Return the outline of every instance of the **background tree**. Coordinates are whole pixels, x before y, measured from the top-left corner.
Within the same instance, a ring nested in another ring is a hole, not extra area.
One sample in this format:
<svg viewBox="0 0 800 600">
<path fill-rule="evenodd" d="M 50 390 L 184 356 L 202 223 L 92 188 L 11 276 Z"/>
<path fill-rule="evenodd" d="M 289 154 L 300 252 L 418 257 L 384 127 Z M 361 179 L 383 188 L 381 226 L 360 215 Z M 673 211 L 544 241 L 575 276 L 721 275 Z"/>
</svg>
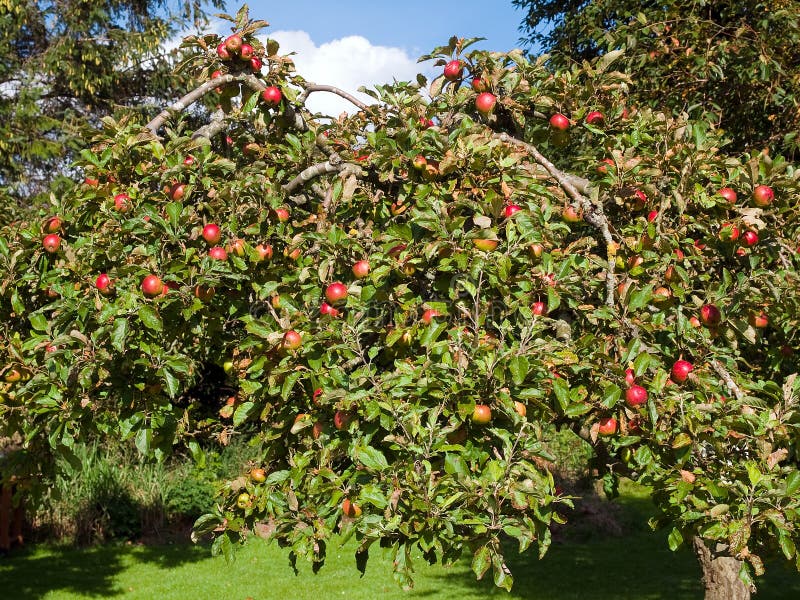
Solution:
<svg viewBox="0 0 800 600">
<path fill-rule="evenodd" d="M 214 536 L 213 551 L 228 554 L 252 533 L 276 540 L 320 568 L 335 532 L 358 537 L 358 565 L 364 568 L 372 543 L 393 549 L 397 580 L 409 585 L 414 547 L 430 562 L 448 563 L 467 553 L 479 578 L 491 570 L 497 586 L 512 587 L 503 539 L 546 552 L 558 506 L 571 501 L 555 489 L 545 439 L 552 427 L 570 428 L 592 444 L 609 494 L 622 474 L 650 485 L 672 548 L 693 543 L 707 576 L 709 598 L 747 598 L 751 576 L 775 553 L 797 561 L 800 479 L 798 468 L 798 197 L 800 170 L 761 151 L 734 158 L 718 151 L 723 138 L 712 123 L 648 109 L 627 110 L 629 76 L 614 69 L 618 53 L 558 70 L 520 53 L 469 52 L 470 40 L 453 39 L 430 55 L 445 69 L 439 77 L 377 87 L 370 106 L 335 88 L 306 81 L 273 43 L 254 36 L 264 23 L 251 21 L 243 8 L 227 38 L 212 34 L 186 39 L 193 90 L 149 121 L 110 118 L 78 163 L 83 177 L 38 216 L 3 230 L 0 239 L 0 424 L 22 431 L 28 442 L 70 459 L 75 444 L 97 435 L 133 440 L 143 454 L 165 455 L 181 442 L 198 451 L 211 439 L 226 440 L 248 425 L 256 429 L 254 468 L 228 483 L 214 512 L 197 521 L 196 534 Z M 351 100 L 358 111 L 334 120 L 318 119 L 304 107 L 312 93 L 335 93 Z M 202 403 L 191 392 L 210 363 L 226 374 L 226 397 Z M 181 117 L 192 104 L 211 95 L 221 107 L 202 128 L 187 127 Z"/>
<path fill-rule="evenodd" d="M 6 221 L 23 205 L 29 205 L 34 197 L 43 193 L 84 145 L 83 127 L 97 127 L 100 118 L 122 107 L 144 114 L 171 98 L 181 82 L 171 74 L 173 63 L 162 46 L 169 37 L 188 25 L 202 22 L 204 5 L 222 6 L 221 0 L 194 2 L 187 0 L 72 0 L 55 2 L 50 0 L 21 0 L 0 2 L 0 188 L 1 220 Z"/>
<path fill-rule="evenodd" d="M 793 0 L 737 0 L 644 2 L 631 0 L 513 0 L 514 4 L 528 12 L 520 28 L 531 43 L 551 54 L 553 64 L 562 67 L 576 61 L 590 60 L 615 49 L 626 48 L 624 70 L 634 78 L 630 99 L 634 104 L 666 107 L 678 111 L 713 111 L 732 143 L 728 148 L 735 152 L 768 147 L 773 151 L 796 157 L 800 124 L 800 56 L 796 49 L 800 39 L 800 2 Z"/>
</svg>

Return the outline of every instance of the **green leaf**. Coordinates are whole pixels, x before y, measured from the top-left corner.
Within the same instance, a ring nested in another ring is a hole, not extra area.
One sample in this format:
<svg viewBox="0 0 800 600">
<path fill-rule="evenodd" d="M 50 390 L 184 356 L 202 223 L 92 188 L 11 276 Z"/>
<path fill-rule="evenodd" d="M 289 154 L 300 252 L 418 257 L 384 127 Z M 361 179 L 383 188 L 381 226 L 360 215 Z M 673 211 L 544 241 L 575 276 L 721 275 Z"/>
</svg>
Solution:
<svg viewBox="0 0 800 600">
<path fill-rule="evenodd" d="M 44 332 L 47 330 L 48 324 L 48 320 L 45 316 L 40 313 L 31 313 L 29 316 L 29 320 L 34 330 Z"/>
<path fill-rule="evenodd" d="M 376 448 L 369 446 L 357 446 L 355 453 L 355 458 L 362 464 L 371 470 L 380 471 L 388 468 L 388 463 L 382 452 Z"/>
<path fill-rule="evenodd" d="M 792 496 L 796 494 L 800 488 L 800 471 L 794 470 L 786 477 L 786 493 L 788 496 Z"/>
<path fill-rule="evenodd" d="M 163 331 L 163 324 L 160 317 L 154 308 L 148 305 L 142 305 L 139 309 L 138 314 L 140 319 L 144 325 L 148 328 L 158 332 Z"/>
<path fill-rule="evenodd" d="M 145 456 L 149 454 L 152 441 L 152 429 L 145 427 L 138 430 L 135 437 L 135 444 L 140 453 Z"/>
<path fill-rule="evenodd" d="M 673 527 L 669 534 L 667 539 L 669 547 L 671 551 L 675 551 L 683 544 L 684 540 L 683 536 L 679 529 L 675 527 Z"/>
<path fill-rule="evenodd" d="M 563 378 L 553 378 L 553 390 L 562 411 L 562 412 L 566 410 L 569 404 L 569 390 L 567 384 Z"/>
<path fill-rule="evenodd" d="M 517 385 L 521 385 L 527 376 L 529 369 L 529 363 L 527 357 L 520 355 L 512 357 L 509 363 L 509 369 L 511 373 L 513 382 Z"/>
<path fill-rule="evenodd" d="M 128 320 L 124 318 L 119 318 L 115 320 L 111 333 L 111 343 L 113 348 L 119 352 L 124 352 L 125 344 L 128 328 Z"/>
<path fill-rule="evenodd" d="M 471 566 L 478 580 L 482 578 L 491 565 L 491 556 L 489 547 L 485 545 L 478 549 L 474 554 Z"/>
</svg>

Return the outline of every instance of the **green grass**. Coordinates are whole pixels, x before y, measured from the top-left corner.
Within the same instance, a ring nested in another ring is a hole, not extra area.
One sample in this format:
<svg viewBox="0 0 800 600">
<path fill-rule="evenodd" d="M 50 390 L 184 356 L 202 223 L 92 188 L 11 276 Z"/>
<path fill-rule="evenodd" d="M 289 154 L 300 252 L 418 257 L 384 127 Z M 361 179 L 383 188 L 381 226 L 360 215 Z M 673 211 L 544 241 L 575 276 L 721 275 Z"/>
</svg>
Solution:
<svg viewBox="0 0 800 600">
<path fill-rule="evenodd" d="M 541 562 L 531 552 L 511 558 L 510 565 L 517 581 L 511 594 L 495 589 L 489 580 L 477 583 L 466 559 L 452 568 L 430 567 L 418 559 L 415 590 L 403 593 L 391 579 L 391 560 L 381 549 L 374 549 L 365 576 L 360 578 L 353 559 L 354 542 L 343 547 L 329 544 L 328 561 L 316 576 L 306 564 L 299 564 L 301 575 L 296 577 L 288 564 L 286 551 L 257 539 L 240 550 L 233 565 L 209 556 L 207 548 L 181 544 L 157 546 L 107 546 L 83 550 L 52 547 L 33 548 L 0 560 L 0 597 L 15 600 L 118 597 L 143 600 L 226 599 L 267 598 L 303 600 L 399 598 L 408 599 L 426 598 L 468 600 L 490 597 L 536 600 L 565 600 L 583 598 L 598 600 L 647 599 L 702 599 L 698 567 L 689 551 L 673 553 L 667 549 L 663 533 L 650 533 L 643 522 L 650 509 L 647 499 L 628 487 L 624 500 L 626 521 L 630 521 L 630 531 L 622 537 L 597 537 L 556 543 Z M 768 575 L 760 584 L 758 600 L 800 599 L 800 576 L 779 565 L 768 565 Z"/>
</svg>

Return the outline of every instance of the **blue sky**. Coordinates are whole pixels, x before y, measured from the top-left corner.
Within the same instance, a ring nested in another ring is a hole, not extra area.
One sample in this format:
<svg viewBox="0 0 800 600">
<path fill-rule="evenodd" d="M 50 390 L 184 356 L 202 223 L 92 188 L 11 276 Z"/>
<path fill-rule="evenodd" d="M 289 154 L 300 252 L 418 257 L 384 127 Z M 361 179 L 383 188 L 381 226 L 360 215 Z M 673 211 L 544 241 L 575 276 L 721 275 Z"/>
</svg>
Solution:
<svg viewBox="0 0 800 600">
<path fill-rule="evenodd" d="M 484 48 L 492 50 L 507 50 L 518 46 L 519 34 L 518 27 L 522 20 L 523 12 L 514 8 L 509 0 L 400 0 L 396 1 L 332 0 L 253 0 L 249 2 L 251 18 L 261 18 L 270 22 L 270 31 L 285 30 L 305 30 L 317 44 L 352 35 L 360 35 L 377 45 L 402 48 L 415 58 L 436 46 L 446 44 L 450 36 L 487 38 Z M 235 12 L 242 3 L 228 2 L 228 11 Z"/>
</svg>

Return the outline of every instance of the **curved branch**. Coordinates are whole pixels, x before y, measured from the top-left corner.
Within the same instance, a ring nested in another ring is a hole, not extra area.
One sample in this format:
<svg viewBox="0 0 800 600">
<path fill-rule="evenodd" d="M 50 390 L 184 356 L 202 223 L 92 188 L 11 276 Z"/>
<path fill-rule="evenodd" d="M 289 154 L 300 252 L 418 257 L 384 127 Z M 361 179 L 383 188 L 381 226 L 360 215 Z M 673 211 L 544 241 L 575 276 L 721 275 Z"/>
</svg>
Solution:
<svg viewBox="0 0 800 600">
<path fill-rule="evenodd" d="M 228 74 L 220 77 L 209 80 L 193 90 L 168 107 L 163 110 L 145 126 L 155 135 L 164 122 L 175 113 L 182 111 L 186 109 L 212 90 L 223 85 L 237 81 L 239 78 L 233 75 Z"/>
<path fill-rule="evenodd" d="M 606 274 L 606 305 L 613 307 L 616 284 L 616 279 L 614 270 L 615 262 L 616 245 L 612 237 L 609 224 L 601 206 L 594 203 L 584 194 L 589 185 L 588 180 L 561 171 L 533 145 L 513 137 L 505 133 L 494 133 L 492 137 L 509 144 L 522 148 L 527 152 L 553 177 L 568 196 L 581 207 L 584 214 L 584 220 L 599 230 L 606 244 L 607 263 Z M 579 191 L 578 186 L 585 192 Z"/>
<path fill-rule="evenodd" d="M 307 84 L 302 94 L 297 98 L 297 102 L 301 105 L 305 103 L 309 95 L 314 92 L 323 91 L 333 93 L 347 100 L 362 110 L 368 110 L 368 105 L 347 92 L 341 89 L 331 85 L 311 84 Z"/>
<path fill-rule="evenodd" d="M 315 164 L 308 167 L 302 171 L 288 183 L 283 185 L 282 188 L 285 192 L 290 193 L 294 191 L 299 187 L 312 180 L 323 175 L 332 173 L 349 172 L 356 174 L 360 174 L 362 170 L 360 166 L 350 163 L 342 162 L 341 157 L 334 152 L 327 161 Z"/>
<path fill-rule="evenodd" d="M 711 366 L 725 383 L 730 392 L 734 394 L 737 400 L 741 400 L 745 395 L 733 379 L 729 372 L 725 368 L 717 359 L 713 359 L 708 362 Z"/>
</svg>

